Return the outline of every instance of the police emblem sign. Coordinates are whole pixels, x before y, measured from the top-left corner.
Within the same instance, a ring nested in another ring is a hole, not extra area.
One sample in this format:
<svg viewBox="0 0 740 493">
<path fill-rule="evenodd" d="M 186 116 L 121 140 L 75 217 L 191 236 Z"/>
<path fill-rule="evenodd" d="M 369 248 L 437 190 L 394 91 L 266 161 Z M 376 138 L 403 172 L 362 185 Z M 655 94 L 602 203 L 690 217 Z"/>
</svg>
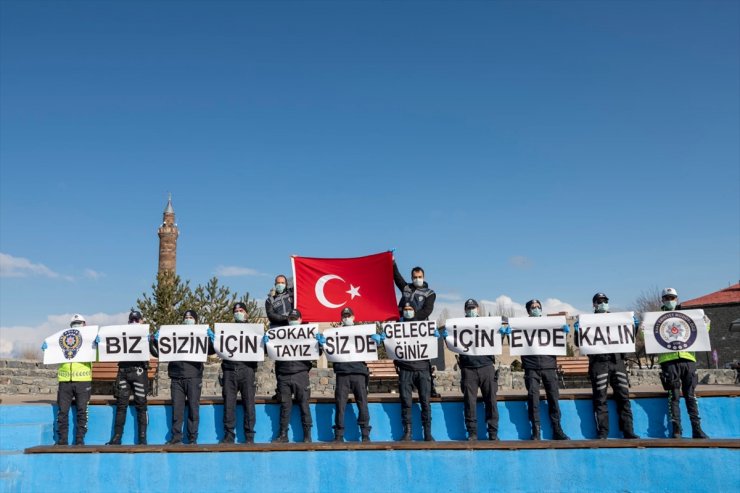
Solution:
<svg viewBox="0 0 740 493">
<path fill-rule="evenodd" d="M 694 352 L 711 350 L 708 331 L 709 321 L 705 316 L 703 310 L 680 310 L 682 311 L 659 312 L 649 312 L 643 314 L 642 328 L 645 341 L 645 346 L 647 354 L 655 354 L 680 351 Z"/>
</svg>

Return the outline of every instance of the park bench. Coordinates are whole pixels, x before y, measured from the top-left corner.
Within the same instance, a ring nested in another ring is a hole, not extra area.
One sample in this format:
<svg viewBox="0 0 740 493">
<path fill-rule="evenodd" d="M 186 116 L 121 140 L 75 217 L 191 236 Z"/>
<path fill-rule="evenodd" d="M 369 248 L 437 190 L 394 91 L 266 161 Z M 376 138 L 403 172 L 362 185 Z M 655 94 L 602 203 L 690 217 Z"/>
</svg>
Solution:
<svg viewBox="0 0 740 493">
<path fill-rule="evenodd" d="M 93 371 L 92 380 L 99 382 L 115 382 L 118 374 L 118 362 L 94 362 L 92 369 Z M 149 395 L 157 395 L 158 391 L 157 386 L 159 361 L 156 359 L 150 359 L 147 375 L 149 382 Z"/>
<path fill-rule="evenodd" d="M 589 362 L 588 357 L 557 357 L 557 363 L 558 367 L 557 370 L 559 378 L 564 388 L 566 388 L 565 377 L 570 376 L 574 376 L 581 377 L 588 376 Z"/>
<path fill-rule="evenodd" d="M 376 383 L 385 383 L 395 381 L 399 378 L 393 360 L 387 359 L 382 360 L 370 361 L 366 362 L 369 370 L 369 381 Z"/>
</svg>

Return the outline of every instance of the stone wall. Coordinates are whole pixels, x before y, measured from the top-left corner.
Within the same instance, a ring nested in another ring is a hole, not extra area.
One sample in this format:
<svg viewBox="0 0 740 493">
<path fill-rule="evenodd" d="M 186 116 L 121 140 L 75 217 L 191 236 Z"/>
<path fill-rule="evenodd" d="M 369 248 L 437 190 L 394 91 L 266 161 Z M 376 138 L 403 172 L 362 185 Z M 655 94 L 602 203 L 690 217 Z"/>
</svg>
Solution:
<svg viewBox="0 0 740 493">
<path fill-rule="evenodd" d="M 56 366 L 46 366 L 39 362 L 23 360 L 0 360 L 0 395 L 32 394 L 37 395 L 47 395 L 53 399 L 57 391 Z M 313 396 L 333 396 L 334 392 L 335 379 L 333 370 L 313 368 L 309 374 Z M 276 390 L 276 381 L 273 362 L 268 360 L 260 365 L 257 375 L 257 394 L 261 396 L 272 396 Z M 218 382 L 220 363 L 207 363 L 204 372 L 202 396 L 207 397 L 221 396 L 221 387 Z M 460 372 L 455 370 L 436 371 L 436 389 L 442 393 L 460 393 Z M 700 384 L 735 384 L 736 370 L 716 370 L 698 369 Z M 524 372 L 512 372 L 509 366 L 500 366 L 499 371 L 499 389 L 504 390 L 524 390 Z M 658 369 L 630 369 L 630 386 L 659 386 Z M 164 367 L 159 375 L 157 397 L 166 399 L 170 397 L 170 382 Z M 373 383 L 370 388 L 370 393 L 389 393 L 398 391 L 397 382 L 379 384 Z M 94 382 L 93 391 L 94 395 L 112 395 L 112 382 Z M 567 380 L 567 388 L 582 388 L 590 386 L 585 378 L 580 380 Z"/>
</svg>

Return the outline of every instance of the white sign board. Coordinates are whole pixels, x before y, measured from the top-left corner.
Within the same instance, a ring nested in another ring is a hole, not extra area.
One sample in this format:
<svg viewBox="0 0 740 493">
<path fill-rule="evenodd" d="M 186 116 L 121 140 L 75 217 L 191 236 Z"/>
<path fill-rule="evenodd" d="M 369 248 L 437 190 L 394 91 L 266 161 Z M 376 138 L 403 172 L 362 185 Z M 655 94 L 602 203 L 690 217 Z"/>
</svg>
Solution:
<svg viewBox="0 0 740 493">
<path fill-rule="evenodd" d="M 494 317 L 474 317 L 447 319 L 445 326 L 447 333 L 445 340 L 448 349 L 455 353 L 474 356 L 502 355 L 502 340 L 499 332 L 502 322 L 501 316 Z"/>
<path fill-rule="evenodd" d="M 100 328 L 98 334 L 100 342 L 98 346 L 99 354 L 99 361 L 114 362 L 119 361 L 148 362 L 151 357 L 149 347 L 149 324 L 129 324 L 125 325 L 104 326 Z"/>
<path fill-rule="evenodd" d="M 563 356 L 567 355 L 566 334 L 562 328 L 566 323 L 565 316 L 556 316 L 554 317 L 517 317 L 509 318 L 508 322 L 511 329 L 510 340 L 510 355 L 544 355 Z"/>
<path fill-rule="evenodd" d="M 262 341 L 264 333 L 264 328 L 263 324 L 244 323 L 216 323 L 214 327 L 215 340 L 213 344 L 216 354 L 223 360 L 240 361 L 264 361 L 264 346 Z"/>
<path fill-rule="evenodd" d="M 345 362 L 374 361 L 378 359 L 377 346 L 375 341 L 370 337 L 376 333 L 376 328 L 375 324 L 365 324 L 367 325 L 349 326 L 345 326 L 324 330 L 323 335 L 326 339 L 323 349 L 328 361 L 333 362 Z"/>
<path fill-rule="evenodd" d="M 98 326 L 82 326 L 78 327 L 65 329 L 55 333 L 45 339 L 48 348 L 44 351 L 43 364 L 53 364 L 75 362 L 94 362 L 97 358 L 97 350 L 94 343 L 98 330 Z"/>
<path fill-rule="evenodd" d="M 701 309 L 687 310 L 665 312 L 649 312 L 643 314 L 642 328 L 645 341 L 646 354 L 655 354 L 682 351 L 690 352 L 711 350 L 710 342 L 707 324 L 708 320 Z"/>
<path fill-rule="evenodd" d="M 208 351 L 208 339 L 207 335 L 208 325 L 162 325 L 159 330 L 158 349 L 160 362 L 180 361 L 203 362 L 207 361 Z"/>
<path fill-rule="evenodd" d="M 575 335 L 576 342 L 582 355 L 588 355 L 618 353 L 630 353 L 635 352 L 635 339 L 634 312 L 620 312 L 614 313 L 582 314 L 578 316 L 579 330 Z"/>
<path fill-rule="evenodd" d="M 436 358 L 438 354 L 437 339 L 434 334 L 436 327 L 436 321 L 416 321 L 412 322 L 387 322 L 382 324 L 382 330 L 385 335 L 384 344 L 389 359 L 404 361 L 416 361 L 432 359 Z"/>
<path fill-rule="evenodd" d="M 318 360 L 320 354 L 318 342 L 315 337 L 319 332 L 317 324 L 303 324 L 301 325 L 278 327 L 269 329 L 266 333 L 269 339 L 269 341 L 266 346 L 269 358 L 278 361 Z"/>
</svg>

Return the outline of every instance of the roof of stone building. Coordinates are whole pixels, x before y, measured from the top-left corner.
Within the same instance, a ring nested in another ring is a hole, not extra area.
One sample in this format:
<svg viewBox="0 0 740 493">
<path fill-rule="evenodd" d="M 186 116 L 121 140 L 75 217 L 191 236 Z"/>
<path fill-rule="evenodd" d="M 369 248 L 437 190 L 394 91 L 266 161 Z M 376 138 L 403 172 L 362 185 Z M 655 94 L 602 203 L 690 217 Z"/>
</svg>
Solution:
<svg viewBox="0 0 740 493">
<path fill-rule="evenodd" d="M 697 298 L 682 302 L 681 307 L 699 307 L 713 305 L 740 304 L 740 283 L 737 283 L 726 288 Z"/>
<path fill-rule="evenodd" d="M 168 202 L 165 210 L 164 213 L 170 213 L 174 214 L 174 209 L 172 205 L 171 198 L 171 193 L 168 197 Z"/>
</svg>

